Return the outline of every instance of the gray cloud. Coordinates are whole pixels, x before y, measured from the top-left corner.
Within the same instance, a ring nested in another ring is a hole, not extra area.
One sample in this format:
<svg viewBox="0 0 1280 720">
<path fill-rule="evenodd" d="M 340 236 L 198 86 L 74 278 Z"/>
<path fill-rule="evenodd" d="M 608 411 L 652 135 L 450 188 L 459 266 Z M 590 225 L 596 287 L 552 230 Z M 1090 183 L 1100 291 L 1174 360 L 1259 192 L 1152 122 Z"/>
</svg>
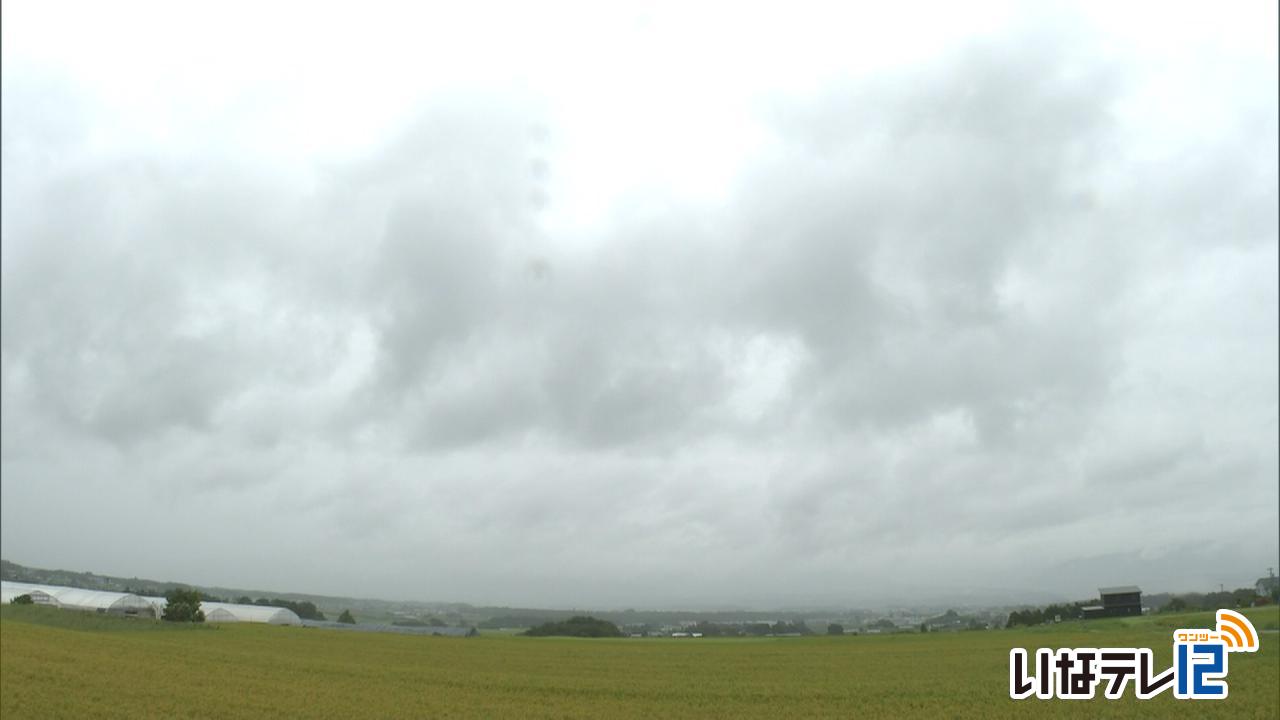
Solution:
<svg viewBox="0 0 1280 720">
<path fill-rule="evenodd" d="M 217 150 L 91 152 L 96 107 L 58 77 L 5 63 L 3 249 L 3 535 L 9 559 L 244 586 L 512 603 L 866 602 L 919 596 L 920 591 L 1087 594 L 1100 583 L 1137 582 L 1155 590 L 1248 580 L 1274 558 L 1255 539 L 1276 532 L 1276 96 L 1229 79 L 1275 72 L 1228 61 L 1187 81 L 1181 102 L 1212 97 L 1203 134 L 1160 123 L 1142 56 L 1108 52 L 1086 27 L 1034 25 L 923 62 L 760 100 L 753 118 L 768 138 L 715 207 L 670 192 L 628 195 L 587 239 L 558 237 L 546 214 L 558 207 L 557 118 L 540 103 L 507 91 L 442 93 L 368 152 L 302 169 Z M 193 559 L 151 551 L 131 562 L 124 549 L 181 526 L 204 545 Z M 27 540 L 37 528 L 84 515 L 85 532 L 116 534 L 101 546 L 71 535 L 43 547 Z M 1191 547 L 1207 569 L 1197 576 L 1175 560 Z"/>
</svg>

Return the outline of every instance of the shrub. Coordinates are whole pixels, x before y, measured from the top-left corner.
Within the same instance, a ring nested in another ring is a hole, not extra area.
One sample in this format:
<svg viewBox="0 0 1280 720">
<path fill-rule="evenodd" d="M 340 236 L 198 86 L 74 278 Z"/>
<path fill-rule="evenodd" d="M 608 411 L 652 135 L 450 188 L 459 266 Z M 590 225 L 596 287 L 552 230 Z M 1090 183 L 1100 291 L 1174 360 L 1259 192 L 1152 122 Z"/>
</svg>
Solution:
<svg viewBox="0 0 1280 720">
<path fill-rule="evenodd" d="M 174 622 L 204 622 L 205 616 L 200 608 L 201 592 L 194 590 L 174 588 L 166 593 L 167 604 L 162 616 L 163 620 Z"/>
</svg>

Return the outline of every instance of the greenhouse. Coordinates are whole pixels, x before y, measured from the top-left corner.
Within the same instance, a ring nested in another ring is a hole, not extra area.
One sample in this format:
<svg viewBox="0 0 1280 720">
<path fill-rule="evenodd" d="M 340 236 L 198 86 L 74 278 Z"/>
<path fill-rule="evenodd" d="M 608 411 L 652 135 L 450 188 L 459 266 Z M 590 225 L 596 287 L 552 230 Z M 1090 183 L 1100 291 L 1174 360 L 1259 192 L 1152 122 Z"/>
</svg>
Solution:
<svg viewBox="0 0 1280 720">
<path fill-rule="evenodd" d="M 131 616 L 156 617 L 153 605 L 145 599 L 130 593 L 109 592 L 57 586 L 3 582 L 4 596 L 8 596 L 12 587 L 14 597 L 24 594 L 30 594 L 33 600 L 40 604 L 51 605 L 67 609 Z"/>
<path fill-rule="evenodd" d="M 238 619 L 227 610 L 223 608 L 208 608 L 206 603 L 202 603 L 202 609 L 204 612 L 206 622 L 238 622 Z"/>
<path fill-rule="evenodd" d="M 62 608 L 132 616 L 155 617 L 154 610 L 151 604 L 139 596 L 129 593 L 122 593 L 71 588 L 66 588 L 54 594 Z"/>
<path fill-rule="evenodd" d="M 293 611 L 286 608 L 267 606 L 201 601 L 201 607 L 207 622 L 250 622 L 280 625 L 302 625 L 301 620 Z M 154 605 L 156 617 L 161 617 L 168 600 L 162 597 L 149 597 L 144 599 Z"/>
<path fill-rule="evenodd" d="M 141 597 L 136 594 L 79 589 L 67 587 L 0 581 L 0 598 L 5 604 L 22 595 L 30 595 L 36 604 L 79 610 L 122 615 L 133 617 L 161 618 L 168 601 L 163 597 Z M 302 625 L 300 618 L 290 609 L 280 607 L 201 601 L 201 607 L 208 622 L 247 622 L 280 625 Z"/>
<path fill-rule="evenodd" d="M 231 615 L 233 619 L 222 621 L 229 622 L 251 622 L 281 625 L 302 625 L 301 621 L 297 614 L 287 608 L 241 604 L 210 602 L 202 602 L 201 607 L 206 615 L 206 620 L 212 620 L 211 613 L 218 613 L 221 619 L 223 612 Z"/>
<path fill-rule="evenodd" d="M 9 604 L 16 598 L 23 595 L 27 595 L 31 597 L 34 604 L 57 607 L 59 603 L 56 598 L 43 590 L 39 586 L 3 581 L 0 585 L 0 603 Z"/>
</svg>

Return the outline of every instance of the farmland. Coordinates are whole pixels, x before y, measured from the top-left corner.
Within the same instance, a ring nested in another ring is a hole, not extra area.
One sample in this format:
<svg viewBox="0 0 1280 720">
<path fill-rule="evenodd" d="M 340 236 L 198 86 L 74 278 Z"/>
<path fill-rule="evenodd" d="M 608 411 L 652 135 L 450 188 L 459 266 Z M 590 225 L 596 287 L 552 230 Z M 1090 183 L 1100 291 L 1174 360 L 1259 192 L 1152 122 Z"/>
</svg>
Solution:
<svg viewBox="0 0 1280 720">
<path fill-rule="evenodd" d="M 1230 658 L 1230 697 L 1224 701 L 1179 701 L 1166 693 L 1152 700 L 1092 701 L 1013 701 L 1007 698 L 1007 660 L 1010 647 L 1145 646 L 1154 648 L 1159 669 L 1170 663 L 1170 631 L 1176 627 L 1211 625 L 1211 614 L 1171 615 L 1000 631 L 868 636 L 736 639 L 593 639 L 531 638 L 492 634 L 470 639 L 411 637 L 257 625 L 181 626 L 92 616 L 37 607 L 0 608 L 0 714 L 5 717 L 236 718 L 291 717 L 904 717 L 1280 717 L 1280 615 L 1275 607 L 1248 611 L 1263 640 L 1258 654 Z"/>
</svg>

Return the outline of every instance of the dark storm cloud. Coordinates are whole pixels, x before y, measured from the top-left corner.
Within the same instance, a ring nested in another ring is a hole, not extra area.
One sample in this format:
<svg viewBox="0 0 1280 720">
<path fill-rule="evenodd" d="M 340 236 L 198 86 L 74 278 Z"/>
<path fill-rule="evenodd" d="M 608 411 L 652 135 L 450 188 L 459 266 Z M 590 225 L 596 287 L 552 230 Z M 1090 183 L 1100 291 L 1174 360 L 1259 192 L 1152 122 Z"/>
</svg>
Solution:
<svg viewBox="0 0 1280 720">
<path fill-rule="evenodd" d="M 333 567 L 350 567 L 371 594 L 529 602 L 772 601 L 806 594 L 865 600 L 936 587 L 996 586 L 1078 594 L 1105 582 L 1194 583 L 1174 571 L 1193 496 L 1210 524 L 1251 508 L 1219 545 L 1253 563 L 1245 532 L 1275 527 L 1275 315 L 1275 233 L 1275 97 L 1237 89 L 1211 129 L 1191 140 L 1131 110 L 1144 81 L 1137 59 L 1109 51 L 1084 29 L 1034 26 L 885 73 L 839 80 L 758 103 L 765 142 L 714 209 L 671 193 L 626 196 L 587 238 L 558 237 L 545 214 L 557 205 L 556 119 L 539 104 L 505 92 L 442 93 L 366 152 L 306 170 L 212 149 L 92 151 L 92 104 L 66 85 L 33 76 L 5 85 L 3 330 L 5 542 L 93 498 L 130 494 L 145 510 L 104 502 L 100 528 L 123 526 L 120 547 L 187 523 L 201 542 L 206 566 L 230 579 L 267 544 L 282 557 L 325 557 L 251 572 L 324 591 Z M 252 542 L 228 536 L 227 526 L 252 526 Z M 56 104 L 61 124 L 40 123 Z"/>
</svg>

